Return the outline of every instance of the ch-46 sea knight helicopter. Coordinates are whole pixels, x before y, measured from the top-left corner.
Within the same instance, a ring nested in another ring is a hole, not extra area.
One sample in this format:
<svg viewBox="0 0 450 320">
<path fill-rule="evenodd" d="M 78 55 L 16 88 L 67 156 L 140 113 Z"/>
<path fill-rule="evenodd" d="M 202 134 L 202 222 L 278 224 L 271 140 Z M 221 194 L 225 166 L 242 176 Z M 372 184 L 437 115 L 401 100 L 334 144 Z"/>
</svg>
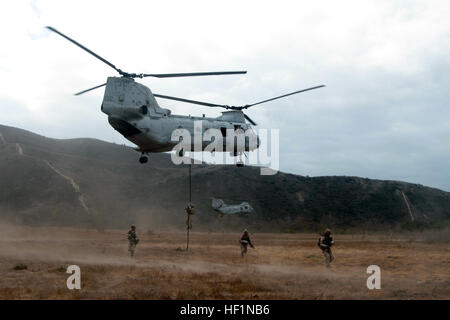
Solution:
<svg viewBox="0 0 450 320">
<path fill-rule="evenodd" d="M 58 34 L 92 55 L 112 68 L 119 73 L 122 77 L 108 77 L 106 83 L 84 90 L 74 95 L 79 95 L 106 85 L 101 110 L 108 115 L 109 124 L 127 139 L 138 146 L 136 150 L 142 153 L 139 163 L 146 163 L 148 159 L 148 153 L 156 153 L 172 151 L 179 141 L 172 141 L 172 133 L 177 129 L 185 129 L 191 134 L 191 146 L 181 149 L 180 157 L 184 150 L 194 150 L 194 121 L 201 121 L 203 131 L 210 129 L 218 129 L 222 133 L 223 149 L 229 151 L 230 138 L 227 139 L 227 132 L 253 133 L 252 141 L 257 143 L 249 143 L 248 136 L 243 140 L 232 137 L 233 141 L 243 141 L 241 146 L 236 146 L 229 152 L 233 156 L 240 155 L 240 161 L 236 162 L 238 166 L 243 166 L 242 153 L 248 151 L 252 151 L 259 147 L 259 139 L 251 128 L 251 124 L 256 126 L 255 122 L 241 111 L 253 106 L 298 93 L 323 87 L 324 85 L 317 86 L 297 91 L 255 103 L 241 106 L 233 106 L 216 104 L 151 93 L 150 89 L 142 84 L 135 82 L 135 78 L 155 77 L 160 78 L 244 74 L 247 71 L 236 71 L 158 74 L 130 73 L 123 71 L 108 61 L 69 37 L 52 27 L 46 26 L 49 30 Z M 191 103 L 211 107 L 220 107 L 229 110 L 223 112 L 218 118 L 196 117 L 181 115 L 172 115 L 169 109 L 161 108 L 154 97 Z M 202 141 L 201 152 L 211 143 L 209 141 Z"/>
<path fill-rule="evenodd" d="M 221 217 L 225 215 L 247 214 L 253 212 L 253 207 L 247 202 L 242 202 L 241 204 L 237 205 L 228 205 L 221 199 L 212 198 L 211 207 L 212 207 L 214 211 L 218 212 Z"/>
</svg>

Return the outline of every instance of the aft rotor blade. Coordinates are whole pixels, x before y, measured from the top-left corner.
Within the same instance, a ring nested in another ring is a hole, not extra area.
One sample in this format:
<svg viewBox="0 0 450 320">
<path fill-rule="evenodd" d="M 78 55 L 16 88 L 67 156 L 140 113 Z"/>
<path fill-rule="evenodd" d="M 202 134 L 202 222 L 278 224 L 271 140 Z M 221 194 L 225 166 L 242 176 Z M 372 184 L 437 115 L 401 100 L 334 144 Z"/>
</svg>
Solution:
<svg viewBox="0 0 450 320">
<path fill-rule="evenodd" d="M 278 99 L 292 95 L 307 91 L 320 88 L 323 87 L 325 87 L 325 85 L 320 85 L 318 86 L 317 86 L 301 90 L 290 93 L 273 98 L 255 103 L 254 104 L 246 105 L 242 108 L 246 109 L 246 108 L 260 104 Z"/>
<path fill-rule="evenodd" d="M 142 77 L 155 77 L 159 78 L 180 77 L 201 76 L 222 75 L 241 74 L 245 74 L 248 72 L 246 71 L 225 71 L 221 72 L 207 72 L 187 73 L 179 73 L 159 74 L 143 74 Z"/>
<path fill-rule="evenodd" d="M 252 125 L 257 126 L 257 124 L 248 116 L 244 113 L 244 116 Z"/>
<path fill-rule="evenodd" d="M 106 85 L 106 83 L 100 85 L 84 90 L 74 94 L 75 95 L 77 96 L 85 93 L 98 88 L 102 87 Z"/>
<path fill-rule="evenodd" d="M 54 28 L 50 26 L 47 26 L 46 28 L 58 34 L 74 44 L 86 51 L 98 59 L 114 69 L 121 74 L 122 74 L 122 71 L 114 66 L 114 65 L 105 59 L 95 53 L 89 49 L 82 45 L 76 41 L 65 35 Z"/>
<path fill-rule="evenodd" d="M 178 101 L 195 104 L 211 107 L 226 107 L 225 105 L 221 105 L 204 102 L 192 100 L 181 98 L 169 96 L 161 95 L 157 94 L 153 94 L 153 96 L 160 98 L 173 100 Z"/>
</svg>

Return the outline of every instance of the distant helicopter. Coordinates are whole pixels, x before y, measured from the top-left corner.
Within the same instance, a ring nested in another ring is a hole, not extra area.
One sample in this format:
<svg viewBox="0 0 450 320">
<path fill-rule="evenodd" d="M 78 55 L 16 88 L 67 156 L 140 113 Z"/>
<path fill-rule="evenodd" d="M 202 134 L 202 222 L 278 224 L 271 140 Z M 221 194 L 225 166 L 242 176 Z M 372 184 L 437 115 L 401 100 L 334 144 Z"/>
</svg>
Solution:
<svg viewBox="0 0 450 320">
<path fill-rule="evenodd" d="M 247 202 L 242 202 L 241 204 L 237 205 L 226 205 L 224 201 L 220 199 L 213 198 L 212 201 L 211 205 L 214 210 L 219 213 L 222 218 L 225 215 L 242 214 L 246 214 L 250 213 L 254 211 L 253 207 Z"/>
<path fill-rule="evenodd" d="M 135 82 L 134 78 L 154 77 L 161 78 L 241 74 L 245 75 L 246 71 L 233 71 L 186 73 L 154 74 L 140 74 L 124 72 L 102 57 L 52 27 L 46 26 L 49 30 L 56 33 L 86 51 L 118 72 L 122 77 L 108 77 L 106 83 L 81 91 L 74 95 L 79 95 L 101 87 L 106 86 L 101 109 L 103 113 L 107 114 L 110 125 L 127 139 L 138 146 L 135 150 L 141 152 L 140 163 L 146 163 L 148 159 L 148 153 L 156 153 L 172 151 L 179 142 L 170 140 L 175 129 L 186 129 L 191 137 L 189 146 L 184 146 L 178 155 L 183 156 L 183 150 L 194 150 L 194 121 L 201 121 L 203 132 L 211 128 L 220 130 L 222 135 L 223 149 L 228 151 L 227 146 L 235 142 L 235 137 L 227 138 L 227 131 L 232 130 L 238 134 L 250 133 L 252 140 L 257 143 L 250 143 L 249 135 L 242 140 L 241 145 L 234 145 L 234 149 L 230 151 L 230 155 L 241 157 L 236 166 L 243 166 L 242 153 L 248 151 L 252 151 L 258 148 L 260 144 L 259 138 L 252 129 L 251 124 L 256 126 L 255 122 L 241 111 L 253 106 L 291 95 L 323 87 L 324 85 L 317 86 L 297 91 L 255 103 L 241 106 L 232 106 L 216 104 L 156 94 L 153 94 L 149 88 L 139 83 Z M 231 111 L 224 111 L 221 116 L 214 118 L 179 115 L 172 115 L 170 110 L 161 108 L 154 97 L 179 101 L 212 107 L 221 107 Z M 209 141 L 202 141 L 201 152 L 211 143 Z"/>
</svg>

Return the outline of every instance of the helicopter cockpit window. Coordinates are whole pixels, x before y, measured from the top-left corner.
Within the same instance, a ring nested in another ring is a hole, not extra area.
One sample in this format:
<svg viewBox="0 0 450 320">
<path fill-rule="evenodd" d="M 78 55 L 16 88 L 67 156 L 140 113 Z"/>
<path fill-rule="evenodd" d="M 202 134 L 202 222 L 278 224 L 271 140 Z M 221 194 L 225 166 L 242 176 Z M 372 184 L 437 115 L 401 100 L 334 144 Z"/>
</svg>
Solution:
<svg viewBox="0 0 450 320">
<path fill-rule="evenodd" d="M 239 134 L 245 133 L 243 132 L 245 131 L 244 128 L 240 125 L 234 125 L 235 132 Z"/>
</svg>

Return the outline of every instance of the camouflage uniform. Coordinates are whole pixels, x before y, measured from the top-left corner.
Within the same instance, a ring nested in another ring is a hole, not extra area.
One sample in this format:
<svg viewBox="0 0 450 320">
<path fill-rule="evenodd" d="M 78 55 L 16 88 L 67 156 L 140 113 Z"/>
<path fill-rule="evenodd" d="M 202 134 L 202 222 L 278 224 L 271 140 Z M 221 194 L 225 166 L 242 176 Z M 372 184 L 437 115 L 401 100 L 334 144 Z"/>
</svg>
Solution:
<svg viewBox="0 0 450 320">
<path fill-rule="evenodd" d="M 135 228 L 133 225 L 132 227 L 128 232 L 128 239 L 129 243 L 128 250 L 130 253 L 131 257 L 135 256 L 134 255 L 135 250 L 137 243 L 138 245 L 139 240 L 136 233 Z"/>
<path fill-rule="evenodd" d="M 240 243 L 241 251 L 241 256 L 244 257 L 247 252 L 247 248 L 249 244 L 253 249 L 254 247 L 254 246 L 251 241 L 247 230 L 245 230 L 239 242 Z"/>
<path fill-rule="evenodd" d="M 196 207 L 192 204 L 188 204 L 188 205 L 185 209 L 185 210 L 187 214 L 187 219 L 186 223 L 187 229 L 191 230 L 192 228 L 192 216 L 195 212 L 194 208 Z"/>
<path fill-rule="evenodd" d="M 331 236 L 331 232 L 330 230 L 326 230 L 323 236 L 320 237 L 318 241 L 318 245 L 322 251 L 323 254 L 325 258 L 325 261 L 326 267 L 329 267 L 331 262 L 334 260 L 334 256 L 330 247 L 334 245 L 334 241 L 332 237 Z"/>
</svg>

